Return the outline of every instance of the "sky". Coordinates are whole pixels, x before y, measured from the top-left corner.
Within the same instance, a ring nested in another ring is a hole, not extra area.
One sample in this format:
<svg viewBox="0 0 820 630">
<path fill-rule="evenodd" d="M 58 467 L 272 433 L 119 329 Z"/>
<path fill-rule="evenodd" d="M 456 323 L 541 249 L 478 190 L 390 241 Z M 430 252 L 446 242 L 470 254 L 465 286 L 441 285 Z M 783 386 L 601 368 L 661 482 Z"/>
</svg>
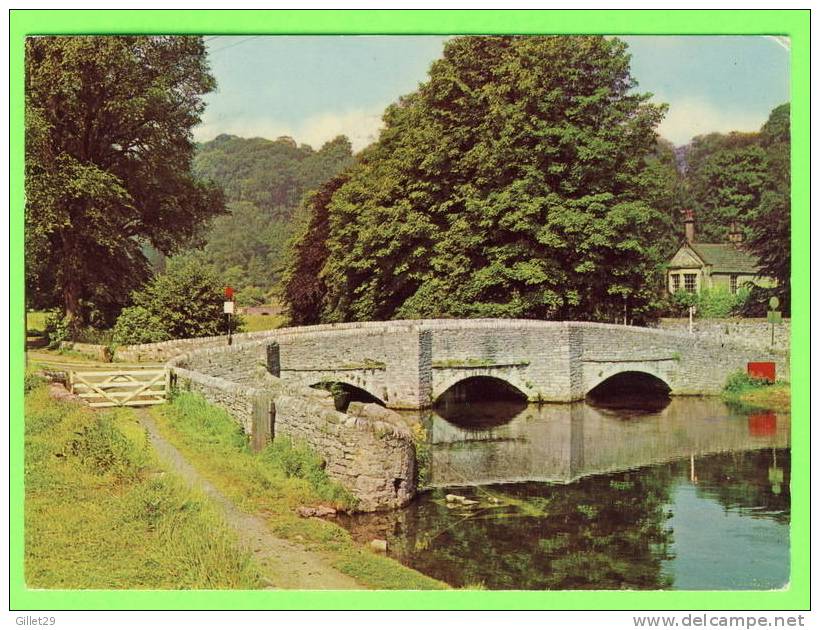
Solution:
<svg viewBox="0 0 820 630">
<path fill-rule="evenodd" d="M 445 36 L 207 36 L 206 40 L 211 68 L 219 87 L 206 97 L 207 107 L 201 123 L 194 131 L 196 141 L 207 141 L 222 133 L 274 139 L 285 134 L 316 148 L 340 134 L 348 135 L 356 151 L 377 139 L 384 108 L 425 81 L 430 64 L 442 54 Z M 755 131 L 761 127 L 774 107 L 789 100 L 789 42 L 781 38 L 758 36 L 625 36 L 632 56 L 631 69 L 640 91 L 654 94 L 652 101 L 668 103 L 670 108 L 658 132 L 677 145 L 687 144 L 694 136 L 710 132 Z"/>
</svg>

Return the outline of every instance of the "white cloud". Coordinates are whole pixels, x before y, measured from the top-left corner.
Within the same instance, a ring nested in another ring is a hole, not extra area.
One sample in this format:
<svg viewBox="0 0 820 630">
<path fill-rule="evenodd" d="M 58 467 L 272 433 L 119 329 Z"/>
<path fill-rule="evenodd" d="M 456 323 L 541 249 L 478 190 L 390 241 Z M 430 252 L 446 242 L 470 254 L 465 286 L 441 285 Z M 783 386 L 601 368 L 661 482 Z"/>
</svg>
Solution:
<svg viewBox="0 0 820 630">
<path fill-rule="evenodd" d="M 758 131 L 766 121 L 766 115 L 762 116 L 749 112 L 740 112 L 722 108 L 713 104 L 700 100 L 692 100 L 671 102 L 666 116 L 659 127 L 660 135 L 678 145 L 687 144 L 694 136 L 715 132 L 726 133 L 732 131 Z"/>
<path fill-rule="evenodd" d="M 346 135 L 351 141 L 354 151 L 358 151 L 376 140 L 382 124 L 381 118 L 382 108 L 370 111 L 357 109 L 339 113 L 327 112 L 311 116 L 295 126 L 268 119 L 216 120 L 206 120 L 193 131 L 196 141 L 207 141 L 223 133 L 236 135 L 242 137 L 260 137 L 272 139 L 285 135 L 290 136 L 298 143 L 306 143 L 317 149 L 324 143 L 340 135 Z"/>
</svg>

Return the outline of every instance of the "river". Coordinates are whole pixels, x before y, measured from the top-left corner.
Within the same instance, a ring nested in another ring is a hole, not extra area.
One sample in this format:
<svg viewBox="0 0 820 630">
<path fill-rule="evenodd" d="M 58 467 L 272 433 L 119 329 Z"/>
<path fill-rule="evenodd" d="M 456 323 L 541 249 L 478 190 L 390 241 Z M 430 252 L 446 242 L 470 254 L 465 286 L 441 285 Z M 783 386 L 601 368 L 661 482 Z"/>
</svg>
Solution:
<svg viewBox="0 0 820 630">
<path fill-rule="evenodd" d="M 409 507 L 393 512 L 339 517 L 355 538 L 364 543 L 376 538 L 388 540 L 388 554 L 408 566 L 458 587 L 497 589 L 778 589 L 789 581 L 790 457 L 790 415 L 770 412 L 742 413 L 713 398 L 642 397 L 567 404 L 534 405 L 510 400 L 467 402 L 447 401 L 411 420 L 421 422 L 427 433 L 422 480 L 427 488 Z"/>
</svg>

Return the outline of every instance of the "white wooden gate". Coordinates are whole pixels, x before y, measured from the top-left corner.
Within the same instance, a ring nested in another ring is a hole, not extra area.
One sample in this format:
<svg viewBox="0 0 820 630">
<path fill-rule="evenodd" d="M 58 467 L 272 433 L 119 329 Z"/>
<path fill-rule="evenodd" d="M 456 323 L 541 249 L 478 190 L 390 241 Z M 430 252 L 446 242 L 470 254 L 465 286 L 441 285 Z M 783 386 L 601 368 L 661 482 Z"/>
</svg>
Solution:
<svg viewBox="0 0 820 630">
<path fill-rule="evenodd" d="M 105 371 L 70 371 L 69 376 L 70 391 L 83 399 L 92 407 L 138 406 L 160 404 L 165 402 L 169 386 L 170 371 L 164 369 L 153 369 Z"/>
</svg>

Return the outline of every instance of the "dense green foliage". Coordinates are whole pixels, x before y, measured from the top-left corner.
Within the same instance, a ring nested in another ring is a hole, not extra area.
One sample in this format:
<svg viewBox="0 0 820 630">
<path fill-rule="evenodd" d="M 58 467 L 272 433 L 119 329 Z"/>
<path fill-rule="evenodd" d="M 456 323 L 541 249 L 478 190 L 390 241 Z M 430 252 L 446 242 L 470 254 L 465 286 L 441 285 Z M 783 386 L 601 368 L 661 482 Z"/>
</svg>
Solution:
<svg viewBox="0 0 820 630">
<path fill-rule="evenodd" d="M 290 243 L 290 260 L 283 280 L 282 297 L 290 306 L 291 323 L 295 325 L 314 324 L 320 322 L 322 305 L 327 289 L 320 272 L 328 259 L 329 216 L 328 206 L 335 192 L 350 179 L 345 173 L 326 183 L 319 191 L 306 199 L 296 218 L 296 231 Z"/>
<path fill-rule="evenodd" d="M 245 288 L 236 292 L 235 297 L 236 304 L 241 307 L 250 306 L 256 306 L 264 304 L 268 299 L 267 295 L 261 288 L 253 286 L 246 286 Z"/>
<path fill-rule="evenodd" d="M 480 316 L 611 319 L 628 311 L 630 318 L 642 318 L 657 296 L 660 267 L 669 253 L 670 218 L 667 212 L 677 203 L 667 190 L 670 171 L 656 155 L 656 129 L 665 107 L 650 104 L 648 95 L 635 93 L 625 44 L 618 39 L 598 37 L 463 37 L 448 41 L 443 58 L 432 65 L 428 82 L 386 111 L 380 140 L 365 151 L 328 203 L 315 204 L 327 214 L 326 260 L 311 235 L 296 244 L 286 291 L 295 321 L 335 321 L 427 316 Z M 322 217 L 314 216 L 309 235 Z M 323 293 L 317 306 L 316 290 Z"/>
<path fill-rule="evenodd" d="M 147 436 L 128 409 L 101 414 L 75 402 L 59 402 L 50 397 L 47 387 L 34 387 L 26 396 L 25 459 L 25 563 L 26 583 L 29 588 L 97 589 L 123 589 L 258 588 L 260 577 L 247 552 L 240 549 L 234 536 L 205 497 L 192 491 L 173 475 L 162 470 L 147 441 Z"/>
<path fill-rule="evenodd" d="M 780 297 L 780 310 L 790 313 L 791 233 L 790 222 L 790 107 L 788 103 L 775 108 L 759 133 L 711 134 L 696 138 L 687 151 L 686 192 L 696 215 L 697 240 L 703 242 L 725 242 L 733 222 L 742 231 L 747 248 L 759 258 L 762 274 L 777 280 L 777 287 L 772 289 L 754 288 L 746 306 L 745 314 L 757 316 L 765 315 L 767 300 L 773 295 Z"/>
<path fill-rule="evenodd" d="M 202 95 L 214 89 L 215 83 L 209 72 L 202 38 L 172 36 L 152 37 L 33 37 L 26 40 L 26 221 L 27 297 L 32 307 L 61 307 L 74 330 L 84 323 L 100 326 L 108 325 L 127 299 L 129 292 L 147 278 L 150 269 L 143 250 L 146 243 L 165 253 L 171 253 L 193 238 L 204 220 L 225 210 L 220 190 L 195 179 L 191 171 L 194 146 L 190 135 L 204 108 Z"/>
<path fill-rule="evenodd" d="M 790 104 L 784 104 L 775 109 L 762 129 L 760 143 L 766 155 L 766 170 L 760 202 L 750 217 L 751 235 L 748 245 L 759 258 L 763 273 L 777 279 L 778 287 L 764 293 L 779 296 L 780 310 L 790 314 L 791 302 L 790 278 L 791 270 L 791 219 L 790 188 L 791 176 L 790 147 Z"/>
<path fill-rule="evenodd" d="M 761 188 L 765 174 L 765 155 L 759 144 L 758 134 L 734 132 L 727 135 L 715 133 L 695 138 L 687 152 L 687 166 L 686 181 L 697 223 L 697 240 L 703 242 L 726 242 L 733 221 L 744 232 L 746 237 L 750 236 L 749 217 L 760 201 Z"/>
<path fill-rule="evenodd" d="M 304 195 L 322 184 L 352 162 L 351 143 L 342 135 L 326 143 L 317 151 L 306 145 L 299 146 L 287 136 L 274 141 L 258 138 L 247 139 L 221 134 L 213 140 L 199 145 L 194 163 L 196 173 L 223 186 L 228 201 L 229 214 L 212 220 L 203 251 L 207 261 L 213 264 L 226 283 L 241 288 L 252 286 L 268 290 L 275 284 L 282 270 L 285 245 L 292 232 L 293 214 Z"/>
<path fill-rule="evenodd" d="M 213 268 L 194 257 L 170 261 L 166 272 L 155 276 L 147 285 L 132 294 L 133 306 L 124 309 L 117 320 L 114 330 L 114 341 L 119 344 L 146 343 L 171 339 L 210 336 L 227 333 L 227 320 L 223 312 L 223 287 Z M 234 318 L 234 332 L 239 331 L 242 322 Z"/>
<path fill-rule="evenodd" d="M 723 318 L 742 315 L 750 296 L 750 291 L 744 287 L 739 288 L 737 293 L 733 294 L 727 289 L 720 287 L 712 289 L 703 289 L 699 294 L 679 291 L 669 296 L 667 307 L 668 314 L 672 316 L 688 316 L 688 309 L 692 306 L 696 307 L 695 316 L 699 318 Z"/>
</svg>

